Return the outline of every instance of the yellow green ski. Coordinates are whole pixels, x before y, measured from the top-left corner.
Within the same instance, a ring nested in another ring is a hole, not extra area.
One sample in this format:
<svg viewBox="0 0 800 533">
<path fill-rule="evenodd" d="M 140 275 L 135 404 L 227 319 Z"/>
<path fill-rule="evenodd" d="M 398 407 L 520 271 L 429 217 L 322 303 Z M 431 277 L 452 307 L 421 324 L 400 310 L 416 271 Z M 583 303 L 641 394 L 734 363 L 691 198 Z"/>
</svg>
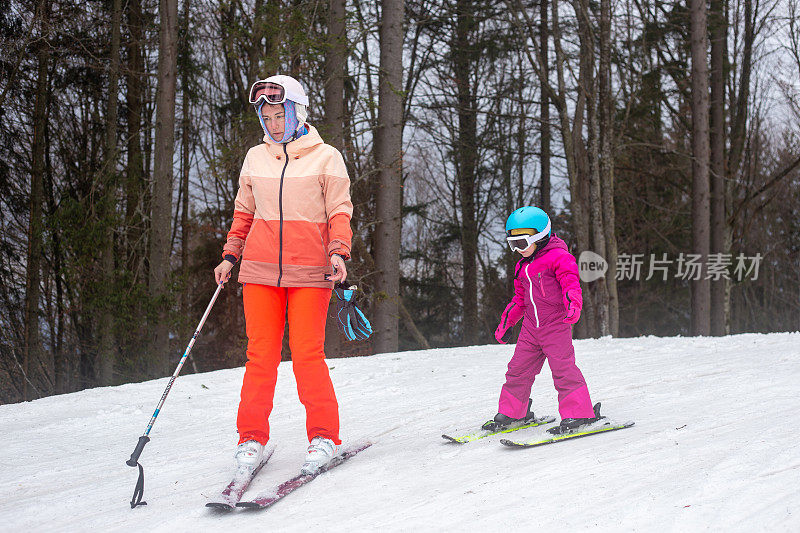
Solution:
<svg viewBox="0 0 800 533">
<path fill-rule="evenodd" d="M 539 440 L 527 441 L 514 441 L 507 439 L 501 439 L 501 443 L 506 446 L 513 447 L 529 448 L 553 443 L 576 438 L 584 437 L 601 433 L 613 431 L 628 428 L 633 426 L 634 422 L 630 421 L 623 424 L 619 424 L 615 425 L 611 424 L 604 425 L 600 427 L 591 428 L 576 432 L 563 434 L 548 438 Z"/>
<path fill-rule="evenodd" d="M 443 438 L 452 443 L 464 444 L 488 437 L 494 435 L 508 433 L 524 429 L 531 428 L 551 423 L 555 421 L 555 417 L 547 416 L 548 417 L 535 418 L 526 423 L 518 425 L 513 425 L 500 429 L 494 431 L 490 430 L 480 430 L 476 432 L 464 435 L 454 437 L 446 434 L 441 435 Z"/>
</svg>

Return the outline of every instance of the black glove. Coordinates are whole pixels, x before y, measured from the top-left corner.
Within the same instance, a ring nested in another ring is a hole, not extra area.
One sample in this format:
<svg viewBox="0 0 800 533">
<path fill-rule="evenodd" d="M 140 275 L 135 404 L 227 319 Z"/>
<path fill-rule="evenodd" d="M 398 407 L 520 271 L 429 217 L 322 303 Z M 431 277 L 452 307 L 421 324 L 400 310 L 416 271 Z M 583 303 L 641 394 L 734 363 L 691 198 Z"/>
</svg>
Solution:
<svg viewBox="0 0 800 533">
<path fill-rule="evenodd" d="M 354 298 L 356 290 L 356 286 L 346 287 L 341 282 L 337 282 L 334 287 L 334 291 L 338 299 L 337 310 L 338 327 L 349 341 L 362 340 L 367 340 L 373 331 L 370 323 L 363 313 L 355 304 Z"/>
</svg>

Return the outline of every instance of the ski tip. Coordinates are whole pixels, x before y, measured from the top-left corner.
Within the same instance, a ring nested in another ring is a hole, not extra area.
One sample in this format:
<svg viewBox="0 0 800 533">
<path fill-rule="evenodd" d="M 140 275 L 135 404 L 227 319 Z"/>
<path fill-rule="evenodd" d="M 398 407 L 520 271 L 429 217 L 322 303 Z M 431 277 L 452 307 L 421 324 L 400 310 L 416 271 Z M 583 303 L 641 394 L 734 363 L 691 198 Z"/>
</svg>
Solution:
<svg viewBox="0 0 800 533">
<path fill-rule="evenodd" d="M 250 501 L 239 501 L 241 502 L 237 502 L 236 507 L 241 508 L 250 508 L 248 509 L 260 508 L 260 507 L 257 503 Z"/>
<path fill-rule="evenodd" d="M 508 439 L 501 439 L 500 442 L 502 444 L 509 447 L 522 447 L 522 445 L 516 442 L 512 441 Z"/>
<path fill-rule="evenodd" d="M 342 448 L 341 455 L 349 457 L 358 453 L 370 447 L 375 443 L 369 440 L 360 440 L 352 443 L 348 446 Z"/>
<path fill-rule="evenodd" d="M 445 434 L 444 433 L 441 437 L 451 443 L 461 444 L 465 443 L 456 438 Z"/>
<path fill-rule="evenodd" d="M 231 511 L 235 508 L 231 505 L 226 503 L 218 502 L 207 502 L 205 507 L 227 512 Z"/>
</svg>

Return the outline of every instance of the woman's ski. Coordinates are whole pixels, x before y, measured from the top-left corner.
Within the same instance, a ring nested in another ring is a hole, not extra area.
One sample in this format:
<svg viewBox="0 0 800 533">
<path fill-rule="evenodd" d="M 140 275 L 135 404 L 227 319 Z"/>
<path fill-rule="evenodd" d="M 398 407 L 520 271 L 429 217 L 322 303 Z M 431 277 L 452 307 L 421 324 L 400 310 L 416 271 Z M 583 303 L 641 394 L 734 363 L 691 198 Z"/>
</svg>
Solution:
<svg viewBox="0 0 800 533">
<path fill-rule="evenodd" d="M 269 460 L 275 450 L 274 446 L 265 452 L 261 462 L 256 468 L 252 470 L 243 468 L 238 469 L 233 478 L 230 482 L 215 499 L 206 503 L 207 507 L 228 511 L 233 510 L 236 504 L 238 503 L 249 486 L 252 480 Z"/>
<path fill-rule="evenodd" d="M 321 468 L 315 474 L 309 475 L 300 474 L 284 482 L 278 486 L 271 492 L 257 497 L 252 500 L 236 503 L 237 508 L 264 509 L 271 506 L 292 492 L 313 480 L 321 474 L 341 464 L 350 458 L 372 445 L 371 441 L 355 445 L 334 458 L 331 462 Z"/>
</svg>

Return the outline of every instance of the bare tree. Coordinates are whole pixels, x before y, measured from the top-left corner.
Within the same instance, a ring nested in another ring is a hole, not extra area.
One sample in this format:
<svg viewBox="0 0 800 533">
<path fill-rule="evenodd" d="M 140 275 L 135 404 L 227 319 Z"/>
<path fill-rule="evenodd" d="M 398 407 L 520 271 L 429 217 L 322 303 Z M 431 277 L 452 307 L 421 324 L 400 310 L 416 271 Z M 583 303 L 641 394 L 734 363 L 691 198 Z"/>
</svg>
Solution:
<svg viewBox="0 0 800 533">
<path fill-rule="evenodd" d="M 463 316 L 462 342 L 467 346 L 476 343 L 478 331 L 477 270 L 478 233 L 475 200 L 477 172 L 477 113 L 472 75 L 474 27 L 475 23 L 475 6 L 473 0 L 456 0 L 455 6 L 456 12 L 455 30 L 452 40 L 452 62 L 453 75 L 456 88 L 458 125 L 455 142 L 455 148 L 457 165 L 456 170 L 461 219 L 463 286 L 462 294 Z"/>
<path fill-rule="evenodd" d="M 325 121 L 322 132 L 326 137 L 329 143 L 341 151 L 344 147 L 344 81 L 346 73 L 347 46 L 346 33 L 346 17 L 345 0 L 329 0 L 327 37 L 325 61 L 325 103 Z"/>
<path fill-rule="evenodd" d="M 707 261 L 710 249 L 710 207 L 709 172 L 710 168 L 709 111 L 707 45 L 708 26 L 705 0 L 691 0 L 690 7 L 691 62 L 692 152 L 692 243 L 693 253 L 699 255 L 702 262 Z M 710 284 L 703 271 L 698 279 L 692 282 L 692 334 L 697 335 L 710 335 Z"/>
<path fill-rule="evenodd" d="M 616 265 L 617 261 L 616 217 L 614 201 L 614 136 L 615 102 L 611 82 L 611 52 L 613 47 L 611 32 L 611 0 L 600 0 L 599 38 L 599 70 L 598 74 L 600 157 L 600 175 L 605 244 L 605 256 L 609 264 Z M 619 334 L 619 303 L 616 277 L 612 274 L 605 278 L 608 302 L 608 333 L 615 336 Z"/>
<path fill-rule="evenodd" d="M 376 203 L 377 223 L 374 236 L 376 264 L 378 270 L 376 288 L 378 295 L 374 303 L 375 338 L 373 345 L 376 352 L 386 352 L 397 351 L 398 346 L 399 290 L 399 260 L 401 223 L 402 188 L 403 70 L 402 57 L 404 0 L 383 0 L 380 27 L 380 62 L 378 127 L 375 133 L 374 154 L 379 173 Z"/>
<path fill-rule="evenodd" d="M 551 135 L 550 112 L 550 100 L 548 91 L 542 87 L 540 91 L 540 198 L 541 208 L 549 213 L 551 209 Z M 540 56 L 539 60 L 541 77 L 549 82 L 549 43 L 548 2 L 540 1 L 540 23 L 539 27 L 540 43 Z"/>
<path fill-rule="evenodd" d="M 42 365 L 43 353 L 39 329 L 39 307 L 42 258 L 43 232 L 43 182 L 45 170 L 45 130 L 47 126 L 48 86 L 48 67 L 50 56 L 47 35 L 49 31 L 49 2 L 41 1 L 38 5 L 40 40 L 37 47 L 38 74 L 36 84 L 36 97 L 34 111 L 34 133 L 32 157 L 31 187 L 29 199 L 30 209 L 28 231 L 28 246 L 26 262 L 25 321 L 25 350 L 23 358 L 24 400 L 32 399 L 32 365 Z"/>
<path fill-rule="evenodd" d="M 126 90 L 127 155 L 125 174 L 125 246 L 127 255 L 126 267 L 132 271 L 136 277 L 143 276 L 143 265 L 144 251 L 141 237 L 143 233 L 143 199 L 147 196 L 144 167 L 142 119 L 145 95 L 145 80 L 143 50 L 144 33 L 141 0 L 129 0 L 127 8 L 127 25 L 125 82 Z"/>
<path fill-rule="evenodd" d="M 149 284 L 150 296 L 157 303 L 158 315 L 152 329 L 153 333 L 152 354 L 155 372 L 164 372 L 169 362 L 169 329 L 167 308 L 165 304 L 170 271 L 172 198 L 176 82 L 177 72 L 177 39 L 178 17 L 177 0 L 160 0 L 159 7 L 160 23 L 159 42 L 158 79 L 156 102 L 156 115 L 153 190 L 151 228 Z"/>
<path fill-rule="evenodd" d="M 716 254 L 728 253 L 729 245 L 726 205 L 725 152 L 726 135 L 725 118 L 725 78 L 724 67 L 727 50 L 726 44 L 727 36 L 727 20 L 725 12 L 725 0 L 711 0 L 709 21 L 711 41 L 711 86 L 710 115 L 710 167 L 711 231 L 710 252 Z M 723 278 L 715 281 L 711 284 L 710 320 L 711 334 L 719 336 L 727 332 L 726 310 L 727 280 Z"/>
<path fill-rule="evenodd" d="M 104 291 L 109 292 L 113 286 L 115 274 L 113 216 L 116 209 L 116 191 L 117 129 L 120 51 L 120 44 L 122 0 L 114 0 L 112 10 L 111 39 L 107 111 L 106 120 L 106 137 L 102 183 L 103 197 L 100 201 L 101 227 L 105 225 L 101 251 L 101 260 Z M 101 385 L 112 385 L 114 367 L 116 359 L 116 345 L 113 333 L 113 313 L 107 297 L 104 304 L 109 307 L 100 315 L 98 323 L 98 380 Z"/>
</svg>

